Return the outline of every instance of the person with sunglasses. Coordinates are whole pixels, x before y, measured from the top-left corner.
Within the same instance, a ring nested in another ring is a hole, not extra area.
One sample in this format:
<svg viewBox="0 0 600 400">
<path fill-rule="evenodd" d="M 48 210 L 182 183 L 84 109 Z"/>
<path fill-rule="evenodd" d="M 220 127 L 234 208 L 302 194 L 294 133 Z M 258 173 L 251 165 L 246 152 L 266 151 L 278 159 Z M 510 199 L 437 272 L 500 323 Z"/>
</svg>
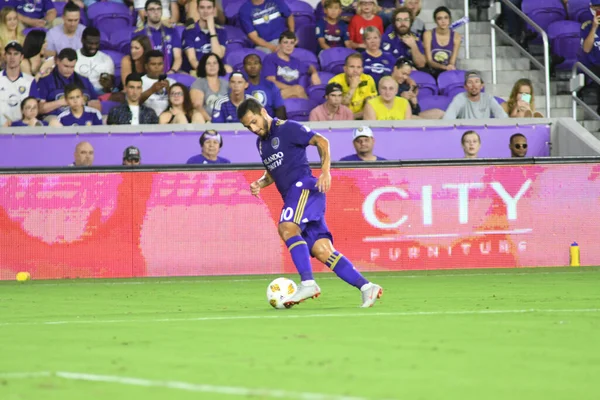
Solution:
<svg viewBox="0 0 600 400">
<path fill-rule="evenodd" d="M 523 134 L 519 133 L 515 133 L 510 137 L 509 144 L 509 148 L 511 152 L 511 157 L 515 158 L 519 158 L 526 157 L 528 145 L 527 142 L 527 138 Z"/>
</svg>

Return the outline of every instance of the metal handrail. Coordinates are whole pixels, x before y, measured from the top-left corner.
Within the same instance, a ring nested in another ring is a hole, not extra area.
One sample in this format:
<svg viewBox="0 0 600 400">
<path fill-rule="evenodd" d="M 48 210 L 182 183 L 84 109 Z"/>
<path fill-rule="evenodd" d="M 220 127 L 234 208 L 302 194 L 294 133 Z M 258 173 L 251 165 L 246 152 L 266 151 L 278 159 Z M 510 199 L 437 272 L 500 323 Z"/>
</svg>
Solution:
<svg viewBox="0 0 600 400">
<path fill-rule="evenodd" d="M 572 103 L 572 119 L 577 120 L 576 116 L 577 106 L 578 103 L 581 106 L 593 116 L 595 120 L 600 120 L 600 115 L 583 101 L 577 97 L 577 90 L 572 90 L 571 94 L 573 102 Z M 576 62 L 572 68 L 571 80 L 577 77 L 578 73 L 577 71 L 578 69 L 582 71 L 582 75 L 586 75 L 592 79 L 596 84 L 600 85 L 600 78 L 596 75 L 584 65 L 580 62 Z"/>
<path fill-rule="evenodd" d="M 509 36 L 506 32 L 496 25 L 497 14 L 490 20 L 491 26 L 492 65 L 492 80 L 493 84 L 497 84 L 496 35 L 496 31 L 505 39 L 518 48 L 522 54 L 531 60 L 536 66 L 544 71 L 546 117 L 550 119 L 550 69 L 549 44 L 548 37 L 545 31 L 518 8 L 508 0 L 498 0 L 508 7 L 538 32 L 542 36 L 544 56 L 544 61 L 543 65 L 517 42 Z"/>
<path fill-rule="evenodd" d="M 465 53 L 465 57 L 466 59 L 470 59 L 470 39 L 469 22 L 467 22 L 464 26 L 464 35 Z M 470 5 L 469 0 L 464 0 L 464 16 L 468 18 L 469 16 L 469 11 Z"/>
</svg>

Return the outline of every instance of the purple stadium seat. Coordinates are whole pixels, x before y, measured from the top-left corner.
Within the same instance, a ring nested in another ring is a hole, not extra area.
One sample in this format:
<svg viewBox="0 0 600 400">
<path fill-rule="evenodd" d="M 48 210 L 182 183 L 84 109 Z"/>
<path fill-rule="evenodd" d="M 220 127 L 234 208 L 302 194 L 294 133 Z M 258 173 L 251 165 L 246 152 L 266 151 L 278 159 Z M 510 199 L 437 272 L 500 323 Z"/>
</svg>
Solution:
<svg viewBox="0 0 600 400">
<path fill-rule="evenodd" d="M 291 98 L 283 100 L 285 105 L 288 119 L 299 121 L 308 121 L 310 111 L 317 105 L 311 100 Z"/>
<path fill-rule="evenodd" d="M 104 31 L 100 31 L 100 49 L 103 50 L 119 50 L 118 46 L 116 49 L 113 45 L 113 43 L 111 40 L 111 36 L 108 32 Z"/>
<path fill-rule="evenodd" d="M 562 56 L 566 59 L 560 64 L 555 66 L 557 70 L 570 70 L 577 60 L 579 52 L 581 48 L 580 29 L 580 23 L 573 21 L 556 21 L 548 26 L 547 32 L 553 51 L 557 55 Z"/>
<path fill-rule="evenodd" d="M 306 24 L 308 25 L 296 26 L 296 34 L 298 38 L 298 47 L 309 50 L 316 55 L 318 49 L 319 48 L 315 30 L 316 30 L 316 25 L 312 24 Z"/>
<path fill-rule="evenodd" d="M 92 4 L 88 9 L 86 14 L 96 28 L 112 31 L 112 30 L 129 27 L 133 26 L 133 17 L 128 7 L 121 3 L 107 2 L 99 2 Z"/>
<path fill-rule="evenodd" d="M 175 73 L 168 76 L 173 79 L 177 82 L 182 84 L 187 87 L 190 88 L 195 81 L 196 81 L 196 77 L 187 74 L 179 73 Z"/>
<path fill-rule="evenodd" d="M 308 3 L 304 1 L 294 1 L 292 2 L 288 2 L 288 6 L 294 16 L 295 23 L 296 29 L 301 26 L 310 25 L 315 25 L 316 21 L 313 7 Z"/>
<path fill-rule="evenodd" d="M 243 70 L 243 61 L 246 56 L 250 54 L 256 54 L 261 58 L 261 62 L 267 54 L 262 51 L 257 49 L 249 49 L 243 48 L 233 52 L 227 52 L 225 56 L 225 63 L 229 65 L 235 70 Z"/>
<path fill-rule="evenodd" d="M 336 75 L 332 73 L 324 71 L 319 71 L 318 74 L 321 80 L 322 84 L 326 84 Z"/>
<path fill-rule="evenodd" d="M 115 67 L 115 81 L 117 85 L 121 82 L 121 61 L 124 55 L 120 52 L 112 50 L 102 50 L 102 53 L 103 52 L 110 56 L 114 63 Z"/>
<path fill-rule="evenodd" d="M 422 96 L 424 97 L 419 96 L 419 104 L 423 112 L 430 109 L 440 109 L 445 111 L 449 105 L 452 99 L 446 96 Z"/>
<path fill-rule="evenodd" d="M 66 7 L 67 2 L 63 1 L 56 1 L 52 3 L 57 11 L 57 17 L 62 17 L 64 11 L 65 5 Z"/>
<path fill-rule="evenodd" d="M 444 95 L 452 99 L 458 94 L 466 91 L 464 87 L 465 86 L 454 86 L 446 91 Z"/>
<path fill-rule="evenodd" d="M 309 86 L 307 90 L 306 91 L 309 98 L 312 101 L 317 105 L 321 104 L 325 102 L 325 95 L 326 83 L 319 85 L 315 85 Z"/>
<path fill-rule="evenodd" d="M 593 18 L 589 8 L 590 0 L 569 0 L 567 6 L 568 18 L 572 21 L 576 21 L 582 23 Z"/>
<path fill-rule="evenodd" d="M 25 36 L 30 32 L 33 30 L 38 30 L 42 31 L 47 32 L 47 29 L 43 28 L 34 27 L 31 27 L 23 29 L 23 35 Z"/>
<path fill-rule="evenodd" d="M 342 73 L 345 62 L 347 56 L 356 52 L 355 50 L 343 47 L 339 47 L 335 48 L 331 48 L 320 52 L 318 58 L 321 66 L 321 70 L 329 72 L 336 74 Z"/>
<path fill-rule="evenodd" d="M 291 55 L 298 59 L 313 66 L 314 66 L 317 71 L 321 69 L 320 68 L 318 60 L 315 54 L 307 49 L 301 48 L 296 47 Z"/>
<path fill-rule="evenodd" d="M 499 104 L 505 103 L 506 101 L 500 97 L 496 96 L 494 96 L 494 97 Z"/>
<path fill-rule="evenodd" d="M 457 87 L 464 88 L 464 79 L 466 71 L 462 70 L 455 70 L 453 71 L 445 71 L 440 74 L 437 79 L 438 86 L 440 94 L 445 95 L 450 91 Z"/>
<path fill-rule="evenodd" d="M 231 0 L 227 2 L 227 5 L 223 4 L 223 8 L 225 16 L 227 20 L 227 25 L 231 25 L 239 27 L 240 25 L 239 19 L 238 17 L 241 6 L 249 0 Z"/>
<path fill-rule="evenodd" d="M 121 103 L 113 101 L 103 101 L 101 102 L 101 106 L 102 110 L 101 111 L 102 115 L 108 115 L 111 109 L 117 106 L 121 105 Z"/>
<path fill-rule="evenodd" d="M 420 71 L 413 71 L 410 76 L 416 83 L 419 88 L 419 93 L 426 92 L 431 95 L 438 95 L 438 88 L 437 83 L 434 77 L 428 73 Z"/>
<path fill-rule="evenodd" d="M 240 45 L 234 48 L 241 48 L 239 47 L 248 48 L 254 47 L 253 46 L 252 42 L 248 39 L 246 35 L 240 28 L 228 25 L 225 25 L 224 28 L 226 32 L 227 36 L 227 41 L 225 45 L 229 49 L 231 45 L 232 50 L 235 44 L 239 44 Z"/>
<path fill-rule="evenodd" d="M 136 27 L 127 27 L 124 28 L 113 30 L 110 33 L 111 48 L 115 50 L 125 54 L 129 54 L 131 42 L 132 34 Z"/>
<path fill-rule="evenodd" d="M 549 24 L 556 21 L 565 20 L 567 17 L 566 12 L 562 4 L 561 0 L 523 0 L 521 8 L 524 13 L 528 16 L 544 30 L 546 31 Z M 528 30 L 535 32 L 532 28 L 528 26 Z"/>
</svg>

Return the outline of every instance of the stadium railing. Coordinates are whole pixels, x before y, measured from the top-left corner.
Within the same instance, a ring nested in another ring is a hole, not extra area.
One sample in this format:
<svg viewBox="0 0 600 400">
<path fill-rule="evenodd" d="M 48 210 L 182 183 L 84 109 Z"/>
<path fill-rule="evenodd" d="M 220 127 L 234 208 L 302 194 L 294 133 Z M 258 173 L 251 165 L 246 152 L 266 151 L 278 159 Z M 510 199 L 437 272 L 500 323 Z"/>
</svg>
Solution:
<svg viewBox="0 0 600 400">
<path fill-rule="evenodd" d="M 578 91 L 585 86 L 585 76 L 589 77 L 592 80 L 598 85 L 600 85 L 600 78 L 596 75 L 580 62 L 576 62 L 572 68 L 572 76 L 570 82 L 570 87 L 572 99 L 572 117 L 575 121 L 577 118 L 577 106 L 578 104 L 584 108 L 595 120 L 600 120 L 600 115 L 576 95 Z"/>
<path fill-rule="evenodd" d="M 492 83 L 497 84 L 497 65 L 496 42 L 496 32 L 500 35 L 502 39 L 506 40 L 518 49 L 525 57 L 529 58 L 532 63 L 544 72 L 545 100 L 546 116 L 551 118 L 550 97 L 550 65 L 549 42 L 548 37 L 545 31 L 517 7 L 508 0 L 500 0 L 496 3 L 496 8 L 494 8 L 494 16 L 490 19 L 491 27 L 491 37 L 492 55 L 491 59 L 492 65 Z M 511 9 L 516 15 L 527 23 L 540 34 L 543 42 L 543 53 L 544 63 L 542 64 L 507 33 L 495 23 L 500 14 L 499 10 L 500 2 Z"/>
</svg>

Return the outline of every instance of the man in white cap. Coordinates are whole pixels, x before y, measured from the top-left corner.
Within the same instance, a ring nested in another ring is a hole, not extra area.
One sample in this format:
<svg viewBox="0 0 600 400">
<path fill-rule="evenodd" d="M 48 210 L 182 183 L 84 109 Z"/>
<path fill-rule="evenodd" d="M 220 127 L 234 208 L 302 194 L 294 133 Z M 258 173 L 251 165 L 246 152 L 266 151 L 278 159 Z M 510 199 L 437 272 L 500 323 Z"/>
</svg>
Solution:
<svg viewBox="0 0 600 400">
<path fill-rule="evenodd" d="M 373 150 L 375 142 L 374 136 L 372 130 L 366 126 L 360 126 L 362 127 L 355 128 L 353 132 L 353 143 L 356 153 L 351 155 L 346 156 L 340 159 L 340 161 L 364 161 L 368 162 L 377 161 L 385 161 L 386 159 L 373 154 Z"/>
</svg>

